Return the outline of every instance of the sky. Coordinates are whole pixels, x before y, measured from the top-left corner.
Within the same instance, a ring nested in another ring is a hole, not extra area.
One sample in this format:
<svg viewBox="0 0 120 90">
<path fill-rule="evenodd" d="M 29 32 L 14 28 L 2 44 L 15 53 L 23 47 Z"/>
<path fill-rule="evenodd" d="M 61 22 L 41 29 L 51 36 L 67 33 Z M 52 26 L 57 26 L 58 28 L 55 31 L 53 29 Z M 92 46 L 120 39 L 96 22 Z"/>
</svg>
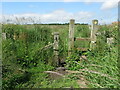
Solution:
<svg viewBox="0 0 120 90">
<path fill-rule="evenodd" d="M 118 2 L 74 2 L 71 0 L 65 0 L 62 2 L 8 2 L 6 1 L 2 2 L 2 10 L 0 10 L 2 13 L 0 17 L 0 21 L 6 22 L 10 22 L 17 23 L 16 18 L 22 23 L 29 23 L 33 22 L 32 19 L 33 19 L 35 23 L 68 23 L 70 19 L 75 19 L 75 22 L 78 23 L 88 23 L 90 24 L 93 19 L 98 19 L 100 24 L 107 24 L 111 23 L 115 21 L 117 21 L 118 15 Z M 1 7 L 1 2 L 0 5 Z M 4 19 L 1 19 L 2 18 Z"/>
</svg>

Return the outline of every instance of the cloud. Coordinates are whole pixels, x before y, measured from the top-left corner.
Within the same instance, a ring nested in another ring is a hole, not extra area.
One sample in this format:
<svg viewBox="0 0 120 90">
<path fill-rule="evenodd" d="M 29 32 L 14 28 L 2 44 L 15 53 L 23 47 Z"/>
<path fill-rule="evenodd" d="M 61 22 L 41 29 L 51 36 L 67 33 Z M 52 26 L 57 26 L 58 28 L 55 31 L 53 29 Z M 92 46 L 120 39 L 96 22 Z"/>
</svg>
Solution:
<svg viewBox="0 0 120 90">
<path fill-rule="evenodd" d="M 119 0 L 113 0 L 115 1 L 111 0 L 64 0 L 64 2 L 83 2 L 87 4 L 89 3 L 96 2 L 102 2 L 104 4 L 102 4 L 100 9 L 102 10 L 106 10 L 118 7 L 118 4 Z"/>
<path fill-rule="evenodd" d="M 32 22 L 33 19 L 35 21 L 33 22 L 40 23 L 60 23 L 69 22 L 69 21 L 71 18 L 76 20 L 76 22 L 88 22 L 89 20 L 90 19 L 91 19 L 94 14 L 95 13 L 84 11 L 77 12 L 75 13 L 67 12 L 64 10 L 56 10 L 50 13 L 44 14 L 30 13 L 22 14 L 8 15 L 4 15 L 5 19 L 4 18 L 4 22 L 8 21 L 10 22 L 14 21 L 12 22 L 17 22 L 18 18 L 19 20 L 19 22 L 23 23 L 23 22 L 25 23 L 30 22 L 28 23 Z"/>
<path fill-rule="evenodd" d="M 117 0 L 113 1 L 108 1 L 110 2 L 107 1 L 103 3 L 100 9 L 102 10 L 106 10 L 118 7 L 118 3 Z"/>
<path fill-rule="evenodd" d="M 114 1 L 112 0 L 62 0 L 65 2 L 109 2 Z M 118 2 L 120 0 L 113 0 L 115 1 L 113 2 Z"/>
</svg>

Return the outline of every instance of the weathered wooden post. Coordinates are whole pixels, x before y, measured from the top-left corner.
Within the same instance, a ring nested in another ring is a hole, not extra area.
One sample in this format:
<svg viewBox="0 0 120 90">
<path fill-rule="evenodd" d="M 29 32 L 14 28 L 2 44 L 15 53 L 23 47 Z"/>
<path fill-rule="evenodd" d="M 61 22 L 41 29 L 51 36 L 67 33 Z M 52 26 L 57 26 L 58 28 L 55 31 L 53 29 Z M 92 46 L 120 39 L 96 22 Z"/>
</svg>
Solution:
<svg viewBox="0 0 120 90">
<path fill-rule="evenodd" d="M 54 62 L 55 60 L 54 64 L 55 66 L 59 66 L 59 62 L 60 64 L 59 59 L 59 55 L 58 57 L 59 53 L 59 50 L 58 52 L 59 48 L 59 32 L 55 32 L 53 33 L 54 35 L 54 43 L 53 47 L 54 51 Z"/>
<path fill-rule="evenodd" d="M 2 33 L 2 39 L 5 40 L 6 40 L 6 33 Z"/>
<path fill-rule="evenodd" d="M 93 49 L 95 48 L 96 44 L 96 35 L 98 28 L 98 20 L 94 20 L 92 21 L 91 34 L 91 41 L 90 48 Z"/>
<path fill-rule="evenodd" d="M 17 39 L 17 35 L 18 34 L 14 33 L 13 38 L 15 41 Z"/>
<path fill-rule="evenodd" d="M 74 48 L 74 26 L 75 20 L 73 19 L 71 19 L 69 25 L 69 35 L 68 48 L 68 56 L 70 56 L 72 51 Z"/>
<path fill-rule="evenodd" d="M 112 37 L 108 38 L 107 39 L 107 43 L 110 47 L 111 45 L 112 44 L 114 43 L 114 38 Z"/>
</svg>

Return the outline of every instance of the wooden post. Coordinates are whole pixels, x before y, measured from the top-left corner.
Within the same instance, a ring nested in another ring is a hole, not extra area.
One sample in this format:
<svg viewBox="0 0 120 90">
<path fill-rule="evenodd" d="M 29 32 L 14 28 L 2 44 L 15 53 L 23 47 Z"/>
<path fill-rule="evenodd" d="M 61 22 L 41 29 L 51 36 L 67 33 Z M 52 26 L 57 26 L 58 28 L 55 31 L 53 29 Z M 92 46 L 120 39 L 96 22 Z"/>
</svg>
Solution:
<svg viewBox="0 0 120 90">
<path fill-rule="evenodd" d="M 59 66 L 60 61 L 59 63 L 59 56 L 58 58 L 59 52 L 58 53 L 59 47 L 59 32 L 54 32 L 54 43 L 53 47 L 54 51 L 54 64 L 55 66 Z"/>
<path fill-rule="evenodd" d="M 17 35 L 18 34 L 14 33 L 13 38 L 15 41 L 17 39 Z"/>
<path fill-rule="evenodd" d="M 2 36 L 3 40 L 6 40 L 6 33 L 2 33 Z"/>
<path fill-rule="evenodd" d="M 98 28 L 98 20 L 94 20 L 92 21 L 91 34 L 91 41 L 90 48 L 93 49 L 95 48 L 96 42 L 96 35 Z"/>
<path fill-rule="evenodd" d="M 111 45 L 112 44 L 114 43 L 114 38 L 112 37 L 108 38 L 107 39 L 107 43 L 110 47 Z"/>
<path fill-rule="evenodd" d="M 73 19 L 71 19 L 69 25 L 69 36 L 68 49 L 68 56 L 70 56 L 72 51 L 74 48 L 74 26 L 75 20 Z"/>
</svg>

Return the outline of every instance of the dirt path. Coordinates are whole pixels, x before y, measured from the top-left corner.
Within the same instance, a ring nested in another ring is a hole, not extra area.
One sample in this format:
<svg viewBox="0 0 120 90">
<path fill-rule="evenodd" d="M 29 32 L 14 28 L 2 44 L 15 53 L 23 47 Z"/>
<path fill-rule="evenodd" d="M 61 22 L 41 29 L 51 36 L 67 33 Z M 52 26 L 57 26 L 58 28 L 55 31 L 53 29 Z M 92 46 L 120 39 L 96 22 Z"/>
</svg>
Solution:
<svg viewBox="0 0 120 90">
<path fill-rule="evenodd" d="M 88 88 L 87 84 L 88 82 L 85 78 L 83 74 L 81 72 L 77 71 L 65 70 L 66 71 L 59 70 L 61 71 L 45 71 L 45 73 L 49 73 L 49 74 L 52 79 L 58 79 L 62 77 L 63 78 L 65 78 L 65 75 L 70 75 L 78 73 L 76 74 L 78 75 L 74 75 L 72 76 L 77 77 L 80 78 L 76 80 L 77 84 L 81 87 L 79 88 Z"/>
<path fill-rule="evenodd" d="M 78 73 L 81 74 L 76 76 L 80 78 L 77 80 L 76 79 L 78 86 L 79 84 L 80 88 L 88 88 L 87 84 L 88 82 L 82 74 L 81 76 L 82 73 L 78 71 L 74 71 L 68 70 L 67 71 L 69 75 L 74 73 Z"/>
</svg>

